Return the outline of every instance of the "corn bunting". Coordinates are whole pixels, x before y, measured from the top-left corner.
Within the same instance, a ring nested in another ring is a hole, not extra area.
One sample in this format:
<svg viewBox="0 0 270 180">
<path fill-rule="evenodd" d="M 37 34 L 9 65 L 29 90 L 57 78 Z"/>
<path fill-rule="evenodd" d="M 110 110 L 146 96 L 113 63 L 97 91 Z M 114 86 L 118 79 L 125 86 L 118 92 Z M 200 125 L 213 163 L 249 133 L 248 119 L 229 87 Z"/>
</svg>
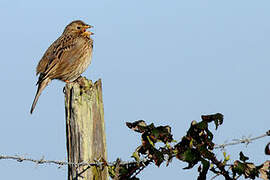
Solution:
<svg viewBox="0 0 270 180">
<path fill-rule="evenodd" d="M 30 111 L 31 115 L 37 103 L 39 97 L 44 89 L 50 82 L 51 80 L 56 79 L 66 82 L 71 82 L 77 79 L 84 72 L 91 62 L 92 51 L 93 45 L 93 41 L 90 37 L 93 33 L 85 30 L 93 26 L 86 24 L 80 20 L 75 20 L 65 27 L 64 31 L 60 37 L 55 41 L 52 44 L 47 50 L 39 62 L 36 69 L 36 75 L 40 75 L 37 82 L 38 88 Z"/>
</svg>

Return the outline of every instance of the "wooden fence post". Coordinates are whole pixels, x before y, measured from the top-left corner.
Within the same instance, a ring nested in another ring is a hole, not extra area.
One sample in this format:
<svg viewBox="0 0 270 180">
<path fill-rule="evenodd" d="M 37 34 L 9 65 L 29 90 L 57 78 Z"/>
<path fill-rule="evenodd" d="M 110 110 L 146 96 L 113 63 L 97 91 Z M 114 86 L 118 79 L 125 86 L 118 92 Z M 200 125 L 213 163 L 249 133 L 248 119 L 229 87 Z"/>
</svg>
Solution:
<svg viewBox="0 0 270 180">
<path fill-rule="evenodd" d="M 81 78 L 78 82 L 67 83 L 65 87 L 65 99 L 66 129 L 68 162 L 72 162 L 76 163 L 85 162 L 94 163 L 94 159 L 95 160 L 102 158 L 107 161 L 106 144 L 104 117 L 104 112 L 102 96 L 102 84 L 100 78 L 97 82 L 93 83 L 85 78 Z M 107 167 L 102 170 L 98 167 L 93 166 L 89 167 L 86 166 L 76 167 L 72 165 L 68 165 L 68 180 L 108 180 L 108 171 Z"/>
</svg>

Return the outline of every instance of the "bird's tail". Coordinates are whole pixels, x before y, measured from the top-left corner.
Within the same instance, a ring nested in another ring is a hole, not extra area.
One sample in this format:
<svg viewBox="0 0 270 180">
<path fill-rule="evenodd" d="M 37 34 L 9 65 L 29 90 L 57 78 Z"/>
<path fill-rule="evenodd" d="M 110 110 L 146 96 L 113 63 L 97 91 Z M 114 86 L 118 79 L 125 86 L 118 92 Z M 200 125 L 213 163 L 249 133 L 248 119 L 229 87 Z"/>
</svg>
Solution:
<svg viewBox="0 0 270 180">
<path fill-rule="evenodd" d="M 38 101 L 39 97 L 44 89 L 50 82 L 51 80 L 48 78 L 45 79 L 39 83 L 38 84 L 38 88 L 33 102 L 30 112 L 32 114 L 36 105 L 37 101 Z"/>
</svg>

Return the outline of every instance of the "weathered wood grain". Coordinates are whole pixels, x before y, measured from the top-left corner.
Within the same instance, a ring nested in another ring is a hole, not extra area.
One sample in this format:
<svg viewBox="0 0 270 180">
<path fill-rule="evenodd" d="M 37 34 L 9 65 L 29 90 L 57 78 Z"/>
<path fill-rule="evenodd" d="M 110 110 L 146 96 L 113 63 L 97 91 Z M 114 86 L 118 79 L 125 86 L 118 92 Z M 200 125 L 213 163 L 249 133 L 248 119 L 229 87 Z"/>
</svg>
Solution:
<svg viewBox="0 0 270 180">
<path fill-rule="evenodd" d="M 65 87 L 65 99 L 67 144 L 68 161 L 77 163 L 82 162 L 87 162 L 92 163 L 96 160 L 102 158 L 107 160 L 106 147 L 106 143 L 104 121 L 104 112 L 102 96 L 102 86 L 101 79 L 94 83 L 92 81 L 85 78 L 80 78 L 80 80 L 76 82 L 68 83 Z M 68 166 L 68 180 L 108 180 L 108 172 L 106 167 L 103 171 L 96 167 L 80 167 Z"/>
</svg>

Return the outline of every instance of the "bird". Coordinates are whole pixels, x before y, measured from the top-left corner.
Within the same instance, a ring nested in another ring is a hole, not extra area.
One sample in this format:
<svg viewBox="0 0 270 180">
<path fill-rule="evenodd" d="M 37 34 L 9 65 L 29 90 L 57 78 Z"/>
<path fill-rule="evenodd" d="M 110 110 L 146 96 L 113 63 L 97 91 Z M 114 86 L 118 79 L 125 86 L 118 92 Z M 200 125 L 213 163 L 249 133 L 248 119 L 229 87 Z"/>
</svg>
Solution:
<svg viewBox="0 0 270 180">
<path fill-rule="evenodd" d="M 34 110 L 38 100 L 41 94 L 44 89 L 51 81 L 55 79 L 63 81 L 67 83 L 75 81 L 87 68 L 90 65 L 92 57 L 93 41 L 90 36 L 95 34 L 91 32 L 86 30 L 93 27 L 93 26 L 87 24 L 80 20 L 75 20 L 68 24 L 59 38 L 52 43 L 45 52 L 38 64 L 36 68 L 36 75 L 40 75 L 36 84 L 38 86 L 36 94 L 31 107 L 30 113 L 32 114 Z"/>
</svg>

